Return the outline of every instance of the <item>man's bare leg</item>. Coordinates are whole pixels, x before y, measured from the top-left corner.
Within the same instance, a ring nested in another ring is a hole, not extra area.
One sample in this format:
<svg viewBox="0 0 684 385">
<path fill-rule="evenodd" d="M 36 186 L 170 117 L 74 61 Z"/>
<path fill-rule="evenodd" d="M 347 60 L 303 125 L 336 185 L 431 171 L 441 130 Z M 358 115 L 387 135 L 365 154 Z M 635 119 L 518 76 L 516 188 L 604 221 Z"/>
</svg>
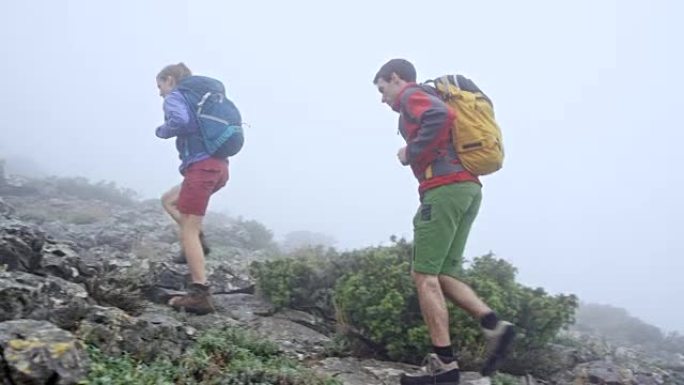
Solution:
<svg viewBox="0 0 684 385">
<path fill-rule="evenodd" d="M 413 272 L 412 274 L 416 287 L 418 295 L 421 311 L 427 326 L 433 346 L 439 346 L 443 347 L 451 345 L 449 330 L 449 318 L 444 295 L 441 288 L 438 276 Z"/>
<path fill-rule="evenodd" d="M 450 276 L 440 274 L 438 278 L 441 289 L 444 294 L 450 301 L 470 314 L 470 315 L 479 320 L 486 315 L 493 311 L 486 305 L 468 285 Z"/>
<path fill-rule="evenodd" d="M 488 349 L 487 357 L 480 372 L 484 376 L 489 376 L 494 372 L 505 358 L 509 347 L 515 336 L 515 331 L 513 325 L 506 321 L 499 321 L 496 315 L 477 295 L 468 285 L 452 277 L 440 274 L 439 279 L 440 286 L 446 296 L 456 305 L 463 309 L 479 321 L 488 340 Z"/>
</svg>

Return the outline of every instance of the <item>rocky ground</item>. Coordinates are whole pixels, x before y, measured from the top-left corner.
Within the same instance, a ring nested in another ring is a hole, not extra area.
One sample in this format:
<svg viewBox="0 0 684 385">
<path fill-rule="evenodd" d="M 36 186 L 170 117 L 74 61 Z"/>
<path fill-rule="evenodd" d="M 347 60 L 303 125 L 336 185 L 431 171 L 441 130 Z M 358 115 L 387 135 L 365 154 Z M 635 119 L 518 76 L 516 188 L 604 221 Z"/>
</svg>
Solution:
<svg viewBox="0 0 684 385">
<path fill-rule="evenodd" d="M 233 325 L 249 329 L 277 343 L 283 351 L 323 373 L 333 375 L 348 385 L 397 384 L 399 373 L 416 369 L 405 364 L 355 357 L 335 357 L 330 354 L 334 327 L 310 314 L 292 310 L 278 311 L 257 295 L 247 267 L 251 261 L 264 259 L 270 254 L 264 250 L 250 248 L 250 234 L 235 221 L 216 221 L 204 231 L 215 248 L 206 264 L 218 312 L 203 317 L 176 312 L 164 305 L 170 296 L 184 290 L 188 282 L 188 268 L 169 262 L 179 250 L 174 228 L 157 202 L 137 202 L 128 205 L 73 198 L 14 187 L 0 191 L 0 281 L 0 378 L 3 384 L 75 384 L 84 377 L 90 367 L 84 345 L 91 344 L 110 354 L 125 352 L 144 359 L 161 355 L 180 356 L 200 332 L 214 326 Z M 637 350 L 611 346 L 594 337 L 575 333 L 564 336 L 573 343 L 556 346 L 561 369 L 544 381 L 528 377 L 512 377 L 515 383 L 601 384 L 684 384 L 684 356 L 645 356 Z M 462 383 L 479 380 L 476 373 L 465 373 Z"/>
</svg>

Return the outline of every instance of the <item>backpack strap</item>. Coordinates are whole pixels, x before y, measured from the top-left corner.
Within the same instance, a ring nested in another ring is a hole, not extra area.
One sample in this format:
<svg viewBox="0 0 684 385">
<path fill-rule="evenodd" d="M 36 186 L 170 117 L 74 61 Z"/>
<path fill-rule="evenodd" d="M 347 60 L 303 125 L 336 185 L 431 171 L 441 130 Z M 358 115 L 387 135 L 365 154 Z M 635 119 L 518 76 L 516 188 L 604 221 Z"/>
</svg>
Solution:
<svg viewBox="0 0 684 385">
<path fill-rule="evenodd" d="M 214 95 L 218 95 L 218 103 L 223 103 L 224 99 L 224 94 L 218 93 L 206 92 L 197 104 L 197 118 L 207 119 L 232 127 L 236 127 L 231 129 L 234 131 L 238 129 L 236 128 L 240 128 L 239 126 L 235 126 L 226 120 L 220 118 L 215 116 L 206 114 L 202 114 L 202 109 L 207 100 Z"/>
<path fill-rule="evenodd" d="M 449 83 L 450 83 L 460 89 L 461 89 L 461 87 L 459 83 L 459 76 L 449 75 L 447 76 Z"/>
<path fill-rule="evenodd" d="M 211 92 L 206 92 L 197 104 L 197 116 L 200 116 L 201 114 L 202 108 L 204 104 L 207 100 L 212 94 Z"/>
<path fill-rule="evenodd" d="M 432 80 L 427 81 L 423 84 L 434 83 L 434 88 L 442 95 L 444 99 L 448 100 L 456 96 L 451 92 L 450 85 L 454 85 L 457 89 L 461 89 L 458 79 L 458 76 L 450 75 L 445 75 Z M 444 91 L 439 90 L 441 85 L 441 87 Z"/>
<path fill-rule="evenodd" d="M 409 111 L 405 108 L 408 99 L 415 91 L 412 90 L 407 88 L 403 93 L 401 96 L 400 104 L 401 112 L 405 113 L 405 117 L 406 117 L 408 121 L 414 124 L 418 124 L 419 122 L 417 118 L 412 116 Z M 421 88 L 418 86 L 414 86 L 416 87 L 410 87 L 413 88 Z"/>
</svg>

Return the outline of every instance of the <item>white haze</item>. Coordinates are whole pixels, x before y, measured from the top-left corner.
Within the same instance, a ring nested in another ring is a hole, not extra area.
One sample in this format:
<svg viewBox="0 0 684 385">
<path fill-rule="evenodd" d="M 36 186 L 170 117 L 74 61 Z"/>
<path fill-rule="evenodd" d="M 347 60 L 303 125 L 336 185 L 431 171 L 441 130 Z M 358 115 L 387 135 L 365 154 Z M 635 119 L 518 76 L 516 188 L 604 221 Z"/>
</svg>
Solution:
<svg viewBox="0 0 684 385">
<path fill-rule="evenodd" d="M 85 176 L 93 180 L 112 180 L 154 199 L 179 180 L 174 143 L 155 138 L 153 129 L 163 120 L 154 77 L 164 65 L 182 61 L 197 73 L 221 78 L 249 124 L 245 149 L 232 161 L 230 184 L 213 199 L 211 208 L 263 222 L 279 236 L 295 230 L 310 230 L 332 235 L 340 248 L 355 248 L 385 243 L 392 234 L 411 238 L 411 218 L 417 205 L 417 186 L 408 169 L 399 166 L 394 154 L 402 142 L 396 131 L 396 115 L 383 105 L 371 82 L 377 68 L 389 58 L 403 57 L 415 62 L 421 79 L 455 71 L 469 76 L 493 98 L 507 148 L 506 166 L 500 173 L 483 179 L 485 199 L 466 251 L 468 258 L 492 251 L 517 266 L 521 282 L 553 292 L 577 293 L 583 301 L 608 303 L 628 309 L 633 315 L 668 330 L 684 331 L 684 285 L 680 275 L 684 270 L 682 237 L 684 160 L 680 147 L 684 134 L 680 113 L 683 109 L 682 3 L 673 1 L 481 1 L 477 2 L 353 1 L 44 1 L 4 2 L 0 14 L 0 156 L 33 161 L 50 173 Z"/>
</svg>

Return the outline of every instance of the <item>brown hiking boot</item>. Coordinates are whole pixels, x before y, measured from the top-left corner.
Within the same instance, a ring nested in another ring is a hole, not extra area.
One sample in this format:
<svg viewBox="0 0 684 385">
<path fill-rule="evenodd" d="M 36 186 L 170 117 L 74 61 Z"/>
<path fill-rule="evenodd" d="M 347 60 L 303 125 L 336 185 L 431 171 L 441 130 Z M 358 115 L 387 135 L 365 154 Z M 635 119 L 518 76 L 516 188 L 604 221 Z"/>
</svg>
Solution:
<svg viewBox="0 0 684 385">
<path fill-rule="evenodd" d="M 180 296 L 174 297 L 169 301 L 169 305 L 179 311 L 183 310 L 189 313 L 201 315 L 210 313 L 215 311 L 209 288 L 209 286 L 197 283 L 192 283 L 188 289 L 187 294 Z"/>
<path fill-rule="evenodd" d="M 459 366 L 456 360 L 449 363 L 444 363 L 437 354 L 429 353 L 424 360 L 425 366 L 422 367 L 420 373 L 410 374 L 403 373 L 400 378 L 400 385 L 458 385 L 460 380 L 460 373 Z"/>
<path fill-rule="evenodd" d="M 493 330 L 482 329 L 487 339 L 487 357 L 480 372 L 484 376 L 489 376 L 493 374 L 503 362 L 508 354 L 516 333 L 514 325 L 512 323 L 505 321 L 499 321 Z"/>
<path fill-rule="evenodd" d="M 200 240 L 205 257 L 211 252 L 211 248 L 207 245 L 203 231 L 199 233 Z M 179 254 L 175 256 L 172 260 L 172 262 L 179 264 L 186 264 L 187 262 L 186 257 L 184 253 L 185 252 L 181 250 Z"/>
</svg>

